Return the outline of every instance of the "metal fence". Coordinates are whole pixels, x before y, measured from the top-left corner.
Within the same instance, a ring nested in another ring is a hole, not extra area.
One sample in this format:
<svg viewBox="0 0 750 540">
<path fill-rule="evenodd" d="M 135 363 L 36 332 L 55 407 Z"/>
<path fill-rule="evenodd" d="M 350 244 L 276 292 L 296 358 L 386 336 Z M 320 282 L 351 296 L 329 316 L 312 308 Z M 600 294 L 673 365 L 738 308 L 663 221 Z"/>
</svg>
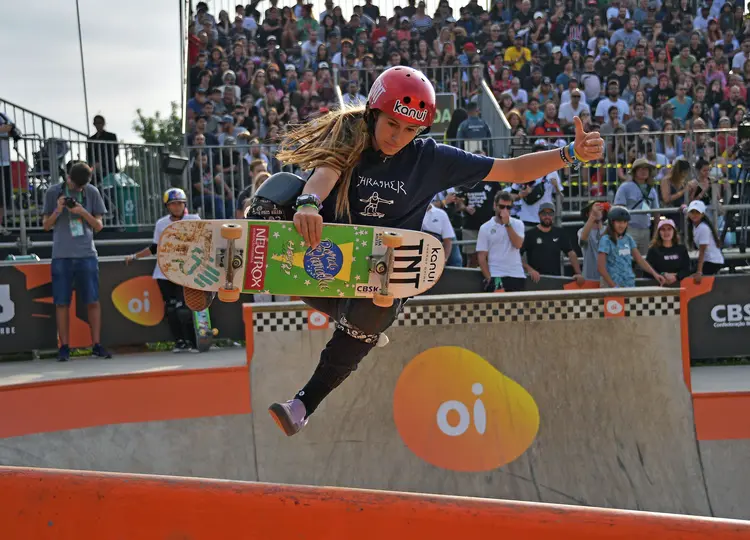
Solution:
<svg viewBox="0 0 750 540">
<path fill-rule="evenodd" d="M 95 169 L 91 184 L 98 188 L 104 199 L 108 212 L 104 217 L 104 226 L 121 229 L 136 230 L 143 227 L 150 228 L 163 213 L 160 194 L 168 187 L 169 181 L 162 172 L 163 147 L 159 145 L 93 141 L 77 139 L 23 137 L 12 142 L 10 167 L 0 168 L 0 184 L 6 188 L 0 191 L 0 201 L 4 210 L 2 224 L 3 230 L 32 231 L 42 230 L 45 199 L 49 187 L 65 179 L 67 167 L 71 161 L 79 160 L 88 162 Z"/>
<path fill-rule="evenodd" d="M 10 168 L 0 168 L 0 184 L 13 189 L 0 190 L 0 199 L 5 210 L 2 220 L 3 228 L 23 237 L 27 231 L 41 231 L 45 197 L 49 187 L 65 178 L 65 166 L 71 160 L 84 160 L 96 166 L 93 183 L 103 195 L 108 211 L 104 219 L 105 227 L 148 233 L 163 213 L 161 194 L 170 186 L 182 186 L 188 195 L 190 210 L 199 212 L 203 217 L 231 217 L 241 211 L 243 201 L 254 192 L 258 172 L 302 172 L 283 166 L 276 158 L 277 146 L 267 144 L 250 144 L 242 139 L 230 146 L 184 146 L 183 153 L 189 160 L 182 177 L 168 177 L 163 169 L 164 148 L 159 145 L 112 143 L 24 137 L 12 143 Z M 603 161 L 584 165 L 577 171 L 562 168 L 558 171 L 563 185 L 558 214 L 566 226 L 580 225 L 580 211 L 590 200 L 613 201 L 618 187 L 628 178 L 634 159 L 644 157 L 657 166 L 653 187 L 660 193 L 661 182 L 673 169 L 673 153 L 683 156 L 691 168 L 680 185 L 690 185 L 689 193 L 695 194 L 698 189 L 710 193 L 709 211 L 715 224 L 737 234 L 737 242 L 746 243 L 750 202 L 750 189 L 746 189 L 746 171 L 736 154 L 736 130 L 670 132 L 629 133 L 606 136 L 607 148 Z M 484 140 L 445 141 L 470 151 L 482 150 L 497 156 L 497 148 L 508 149 L 507 157 L 535 151 L 537 136 L 517 137 L 500 137 Z M 680 207 L 660 204 L 659 215 L 679 215 Z M 553 145 L 564 144 L 568 137 L 548 137 L 544 140 Z"/>
</svg>

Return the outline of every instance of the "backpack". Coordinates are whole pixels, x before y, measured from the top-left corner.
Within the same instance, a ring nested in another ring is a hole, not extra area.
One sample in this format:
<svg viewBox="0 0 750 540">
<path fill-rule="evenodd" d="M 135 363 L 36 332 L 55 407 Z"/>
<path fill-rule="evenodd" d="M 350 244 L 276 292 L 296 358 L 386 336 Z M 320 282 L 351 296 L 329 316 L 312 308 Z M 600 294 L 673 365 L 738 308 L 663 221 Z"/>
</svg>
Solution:
<svg viewBox="0 0 750 540">
<path fill-rule="evenodd" d="M 545 181 L 543 180 L 535 185 L 530 192 L 523 200 L 527 205 L 533 205 L 539 201 L 543 197 L 545 193 Z"/>
</svg>

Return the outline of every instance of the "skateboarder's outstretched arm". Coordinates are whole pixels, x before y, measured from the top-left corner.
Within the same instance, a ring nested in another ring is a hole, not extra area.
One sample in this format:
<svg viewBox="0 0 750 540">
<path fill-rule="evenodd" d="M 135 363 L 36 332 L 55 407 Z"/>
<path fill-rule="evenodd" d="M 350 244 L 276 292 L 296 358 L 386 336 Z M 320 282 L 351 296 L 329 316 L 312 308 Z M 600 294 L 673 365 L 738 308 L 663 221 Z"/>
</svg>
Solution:
<svg viewBox="0 0 750 540">
<path fill-rule="evenodd" d="M 604 142 L 599 132 L 585 132 L 580 119 L 577 115 L 574 119 L 575 127 L 575 140 L 572 144 L 558 149 L 532 153 L 509 159 L 495 159 L 494 164 L 484 181 L 527 183 L 543 177 L 560 168 L 561 160 L 565 163 L 577 160 L 585 162 L 601 159 L 604 146 Z"/>
</svg>

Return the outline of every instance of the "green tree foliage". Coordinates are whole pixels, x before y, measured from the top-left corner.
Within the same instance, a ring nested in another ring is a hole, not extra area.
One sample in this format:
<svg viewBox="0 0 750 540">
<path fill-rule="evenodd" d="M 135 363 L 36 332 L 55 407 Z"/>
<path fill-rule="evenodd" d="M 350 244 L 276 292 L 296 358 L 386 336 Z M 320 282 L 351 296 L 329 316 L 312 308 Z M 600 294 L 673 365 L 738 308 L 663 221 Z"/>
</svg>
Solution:
<svg viewBox="0 0 750 540">
<path fill-rule="evenodd" d="M 134 121 L 132 125 L 133 130 L 147 143 L 164 144 L 170 152 L 179 154 L 183 145 L 182 122 L 178 102 L 172 101 L 170 105 L 171 111 L 168 117 L 163 118 L 158 110 L 153 117 L 144 116 L 141 109 L 136 110 L 137 117 Z"/>
</svg>

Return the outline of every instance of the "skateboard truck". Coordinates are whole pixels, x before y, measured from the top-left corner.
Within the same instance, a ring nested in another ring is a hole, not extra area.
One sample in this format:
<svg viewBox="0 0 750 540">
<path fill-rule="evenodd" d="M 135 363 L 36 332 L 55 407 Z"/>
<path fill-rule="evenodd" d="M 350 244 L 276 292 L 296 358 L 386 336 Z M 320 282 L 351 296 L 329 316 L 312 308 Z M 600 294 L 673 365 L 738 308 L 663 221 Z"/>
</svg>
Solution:
<svg viewBox="0 0 750 540">
<path fill-rule="evenodd" d="M 225 285 L 218 290 L 218 298 L 223 302 L 235 302 L 239 300 L 240 294 L 240 290 L 234 286 L 234 272 L 242 265 L 235 265 L 235 241 L 241 238 L 242 234 L 242 226 L 232 223 L 228 224 L 223 224 L 221 228 L 221 234 L 222 238 L 227 240 L 227 246 L 224 258 L 224 266 L 226 270 L 226 278 Z"/>
<path fill-rule="evenodd" d="M 381 239 L 382 243 L 386 248 L 386 252 L 381 256 L 368 256 L 370 271 L 378 275 L 381 283 L 379 292 L 374 293 L 373 298 L 373 303 L 378 306 L 386 308 L 393 305 L 394 298 L 388 290 L 391 274 L 393 270 L 395 258 L 395 249 L 402 246 L 403 237 L 399 234 L 385 231 L 382 235 Z"/>
</svg>

